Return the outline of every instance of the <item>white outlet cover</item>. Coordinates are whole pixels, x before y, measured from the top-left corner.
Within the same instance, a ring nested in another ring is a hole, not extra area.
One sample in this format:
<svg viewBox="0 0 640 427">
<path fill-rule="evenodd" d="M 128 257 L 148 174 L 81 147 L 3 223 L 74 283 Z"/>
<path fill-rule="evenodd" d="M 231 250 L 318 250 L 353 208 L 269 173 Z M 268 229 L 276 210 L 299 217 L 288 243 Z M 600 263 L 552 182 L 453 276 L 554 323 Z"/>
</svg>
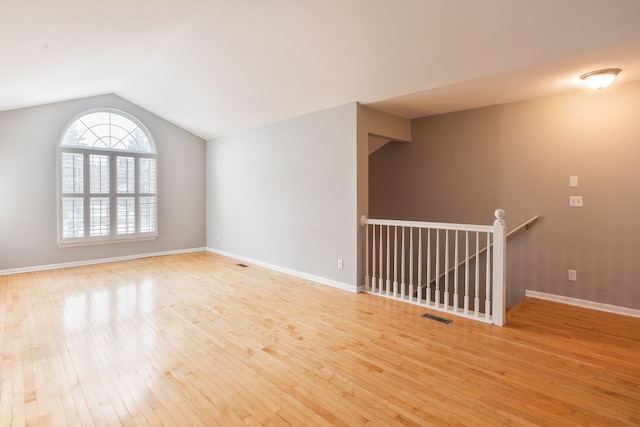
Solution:
<svg viewBox="0 0 640 427">
<path fill-rule="evenodd" d="M 581 196 L 570 196 L 569 205 L 570 207 L 579 208 L 583 207 L 583 197 Z"/>
</svg>

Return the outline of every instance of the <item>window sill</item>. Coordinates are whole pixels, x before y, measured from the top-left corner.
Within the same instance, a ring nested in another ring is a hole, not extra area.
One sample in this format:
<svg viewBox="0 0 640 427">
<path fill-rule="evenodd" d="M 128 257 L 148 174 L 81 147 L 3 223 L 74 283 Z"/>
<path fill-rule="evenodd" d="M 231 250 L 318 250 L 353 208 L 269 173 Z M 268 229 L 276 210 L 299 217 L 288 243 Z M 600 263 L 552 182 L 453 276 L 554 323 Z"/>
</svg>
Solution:
<svg viewBox="0 0 640 427">
<path fill-rule="evenodd" d="M 83 246 L 89 246 L 111 244 L 134 242 L 154 240 L 159 236 L 156 235 L 152 235 L 148 236 L 141 236 L 129 238 L 103 239 L 105 240 L 88 240 L 65 242 L 59 242 L 58 245 L 59 248 L 63 248 Z"/>
</svg>

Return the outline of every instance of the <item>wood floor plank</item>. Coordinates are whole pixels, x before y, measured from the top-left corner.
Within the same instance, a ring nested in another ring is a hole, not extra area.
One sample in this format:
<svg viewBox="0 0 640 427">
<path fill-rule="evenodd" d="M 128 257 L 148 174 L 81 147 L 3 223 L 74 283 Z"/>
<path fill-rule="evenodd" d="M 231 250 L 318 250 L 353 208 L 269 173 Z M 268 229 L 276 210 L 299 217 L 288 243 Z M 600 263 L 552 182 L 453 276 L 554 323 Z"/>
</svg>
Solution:
<svg viewBox="0 0 640 427">
<path fill-rule="evenodd" d="M 263 426 L 302 425 L 308 426 L 549 425 L 640 425 L 640 319 L 598 312 L 529 298 L 510 311 L 504 329 L 456 317 L 449 326 L 423 318 L 424 308 L 366 294 L 349 293 L 254 266 L 239 268 L 235 260 L 203 252 L 0 277 L 0 386 L 0 425 L 155 426 Z"/>
</svg>

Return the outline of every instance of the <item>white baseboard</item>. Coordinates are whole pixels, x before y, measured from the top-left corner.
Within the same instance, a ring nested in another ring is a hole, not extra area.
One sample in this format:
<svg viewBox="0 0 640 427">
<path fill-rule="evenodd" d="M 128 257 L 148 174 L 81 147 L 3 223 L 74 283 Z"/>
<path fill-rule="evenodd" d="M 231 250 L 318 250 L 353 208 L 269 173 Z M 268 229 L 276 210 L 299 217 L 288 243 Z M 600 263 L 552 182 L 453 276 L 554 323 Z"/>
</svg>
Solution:
<svg viewBox="0 0 640 427">
<path fill-rule="evenodd" d="M 206 250 L 213 253 L 256 265 L 262 267 L 304 279 L 333 287 L 339 289 L 355 293 L 358 291 L 354 286 L 344 283 L 294 270 L 245 257 L 212 248 L 207 247 Z"/>
<path fill-rule="evenodd" d="M 556 302 L 562 303 L 585 308 L 606 312 L 640 318 L 640 310 L 631 308 L 612 305 L 580 299 L 535 291 L 527 290 L 525 292 L 525 296 L 535 298 Z"/>
<path fill-rule="evenodd" d="M 191 249 L 186 249 L 140 254 L 125 256 L 108 258 L 87 260 L 54 264 L 8 269 L 0 270 L 0 276 L 5 275 L 25 273 L 49 270 L 66 268 L 90 265 L 114 262 L 130 260 L 157 256 L 161 256 L 181 254 L 205 251 L 207 248 L 189 248 Z"/>
</svg>

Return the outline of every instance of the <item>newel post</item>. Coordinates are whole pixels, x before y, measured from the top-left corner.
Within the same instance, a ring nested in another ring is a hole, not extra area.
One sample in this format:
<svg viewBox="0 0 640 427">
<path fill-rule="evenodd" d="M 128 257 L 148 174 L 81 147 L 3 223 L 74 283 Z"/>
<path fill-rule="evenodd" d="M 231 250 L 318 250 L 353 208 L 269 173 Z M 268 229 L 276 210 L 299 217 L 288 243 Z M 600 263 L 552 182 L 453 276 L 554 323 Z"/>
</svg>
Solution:
<svg viewBox="0 0 640 427">
<path fill-rule="evenodd" d="M 493 268 L 492 301 L 492 324 L 499 326 L 503 326 L 506 322 L 505 316 L 506 310 L 506 224 L 504 220 L 505 212 L 500 208 L 495 211 L 493 252 Z"/>
<path fill-rule="evenodd" d="M 364 248 L 365 264 L 365 279 L 364 288 L 366 291 L 370 291 L 369 262 L 369 229 L 367 225 L 367 216 L 363 214 L 360 219 L 361 226 L 365 228 L 365 238 L 363 239 L 365 250 Z"/>
</svg>

